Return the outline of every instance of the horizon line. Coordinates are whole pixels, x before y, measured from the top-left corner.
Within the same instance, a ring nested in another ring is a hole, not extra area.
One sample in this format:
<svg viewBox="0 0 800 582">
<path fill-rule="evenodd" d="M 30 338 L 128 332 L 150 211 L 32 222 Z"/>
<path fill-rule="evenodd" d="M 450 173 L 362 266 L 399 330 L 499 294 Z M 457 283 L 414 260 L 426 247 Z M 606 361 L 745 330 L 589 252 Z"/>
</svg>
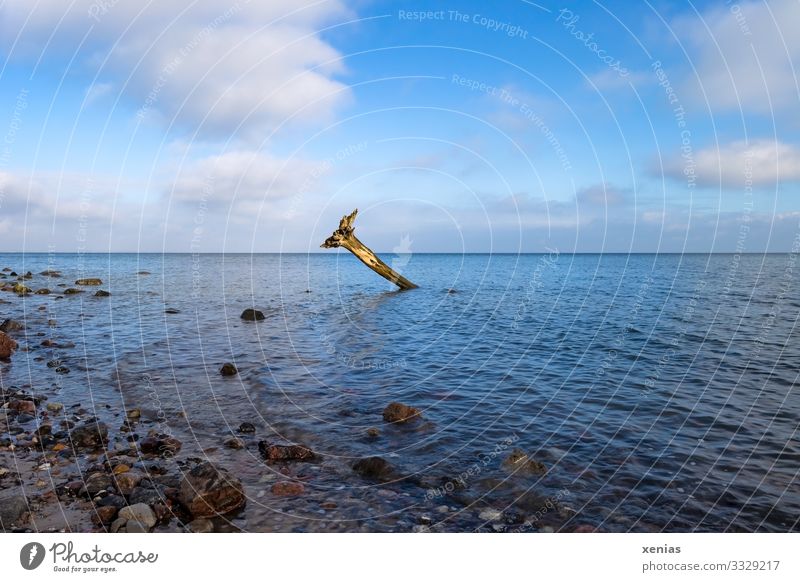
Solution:
<svg viewBox="0 0 800 582">
<path fill-rule="evenodd" d="M 438 251 L 417 251 L 406 253 L 397 253 L 393 251 L 373 251 L 377 254 L 419 255 L 542 255 L 555 253 L 566 255 L 743 255 L 794 254 L 793 250 L 777 251 L 560 251 L 556 248 L 549 251 L 504 251 L 462 252 Z M 144 255 L 288 255 L 334 255 L 342 252 L 334 253 L 323 251 L 306 252 L 296 251 L 249 251 L 213 251 L 201 252 L 179 251 L 40 251 L 0 251 L 0 255 L 129 255 L 133 254 Z"/>
</svg>

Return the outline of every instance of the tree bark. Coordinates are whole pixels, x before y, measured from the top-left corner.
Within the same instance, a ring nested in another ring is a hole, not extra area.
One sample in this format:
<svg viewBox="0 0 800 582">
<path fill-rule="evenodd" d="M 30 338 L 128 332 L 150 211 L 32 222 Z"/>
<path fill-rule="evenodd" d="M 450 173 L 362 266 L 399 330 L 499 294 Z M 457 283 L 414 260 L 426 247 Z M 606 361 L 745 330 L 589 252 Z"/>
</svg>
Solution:
<svg viewBox="0 0 800 582">
<path fill-rule="evenodd" d="M 358 210 L 356 209 L 349 215 L 344 216 L 341 220 L 338 229 L 322 244 L 320 248 L 345 248 L 351 252 L 368 267 L 403 290 L 417 288 L 418 286 L 390 268 L 354 235 L 354 229 L 352 225 L 356 217 Z"/>
</svg>

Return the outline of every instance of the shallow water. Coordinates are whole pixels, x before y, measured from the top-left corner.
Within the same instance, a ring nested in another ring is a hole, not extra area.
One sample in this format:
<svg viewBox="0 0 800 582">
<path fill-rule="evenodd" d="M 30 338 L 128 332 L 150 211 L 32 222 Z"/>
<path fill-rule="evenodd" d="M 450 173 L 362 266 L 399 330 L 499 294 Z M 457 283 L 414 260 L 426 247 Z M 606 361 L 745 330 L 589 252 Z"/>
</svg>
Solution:
<svg viewBox="0 0 800 582">
<path fill-rule="evenodd" d="M 502 530 L 486 510 L 504 511 L 505 522 L 529 521 L 531 530 L 589 525 L 608 531 L 797 531 L 800 508 L 797 380 L 800 364 L 797 323 L 800 306 L 795 255 L 412 255 L 402 272 L 421 288 L 400 293 L 346 253 L 309 255 L 92 255 L 0 254 L 0 266 L 37 274 L 47 268 L 62 270 L 63 279 L 35 278 L 28 286 L 52 288 L 84 276 L 100 277 L 111 296 L 1 296 L 0 315 L 26 321 L 28 335 L 11 365 L 3 365 L 2 384 L 25 386 L 91 407 L 117 425 L 112 413 L 134 406 L 185 443 L 181 454 L 209 457 L 243 478 L 249 497 L 248 506 L 230 525 L 250 531 L 410 531 L 415 524 L 432 522 L 439 531 Z M 224 449 L 221 442 L 244 420 L 257 425 L 256 440 L 281 438 L 304 443 L 324 455 L 322 462 L 298 466 L 292 476 L 306 482 L 306 494 L 295 498 L 273 498 L 268 485 L 280 476 L 262 461 L 255 445 L 239 451 Z M 366 481 L 350 469 L 356 458 L 383 455 L 407 478 L 380 485 Z M 385 425 L 380 413 L 391 400 L 422 408 L 424 419 L 410 426 Z M 515 474 L 501 462 L 516 447 L 548 466 L 545 476 Z M 248 306 L 263 310 L 267 319 L 255 324 L 238 317 Z M 76 345 L 66 349 L 41 348 L 39 334 Z M 235 362 L 241 374 L 225 379 L 217 373 L 222 362 Z M 72 370 L 59 376 L 45 364 L 56 356 Z M 557 499 L 559 509 L 542 518 L 548 499 Z M 381 430 L 377 439 L 366 435 L 371 426 Z"/>
</svg>

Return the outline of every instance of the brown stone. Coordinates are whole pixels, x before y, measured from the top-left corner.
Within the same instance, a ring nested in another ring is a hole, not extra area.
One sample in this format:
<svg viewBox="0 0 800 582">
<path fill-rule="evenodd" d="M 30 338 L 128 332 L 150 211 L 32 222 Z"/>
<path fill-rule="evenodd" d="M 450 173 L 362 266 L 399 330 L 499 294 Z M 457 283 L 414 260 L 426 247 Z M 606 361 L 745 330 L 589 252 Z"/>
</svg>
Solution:
<svg viewBox="0 0 800 582">
<path fill-rule="evenodd" d="M 390 423 L 404 423 L 416 418 L 420 417 L 421 412 L 417 409 L 397 402 L 392 402 L 383 411 L 383 420 Z"/>
<path fill-rule="evenodd" d="M 303 494 L 305 490 L 303 483 L 288 481 L 281 481 L 272 485 L 271 490 L 272 494 L 278 496 L 295 496 Z"/>
<path fill-rule="evenodd" d="M 211 517 L 228 513 L 241 509 L 246 504 L 246 499 L 242 485 L 239 479 L 229 474 L 227 470 L 216 467 L 209 462 L 202 462 L 185 474 L 181 483 L 179 497 L 181 504 L 195 517 Z"/>
<path fill-rule="evenodd" d="M 8 409 L 15 411 L 19 413 L 24 413 L 32 415 L 35 415 L 36 411 L 35 403 L 29 400 L 25 400 L 13 399 L 8 403 Z"/>
<path fill-rule="evenodd" d="M 261 440 L 258 444 L 259 450 L 266 460 L 271 461 L 306 461 L 313 460 L 315 456 L 314 452 L 310 449 L 301 445 L 285 445 L 271 444 Z"/>
<path fill-rule="evenodd" d="M 104 506 L 102 507 L 96 507 L 94 512 L 91 517 L 91 521 L 97 525 L 108 525 L 112 523 L 117 513 L 117 508 L 112 506 Z"/>
<path fill-rule="evenodd" d="M 3 332 L 0 332 L 0 360 L 7 360 L 11 357 L 18 346 L 17 342 L 11 338 Z"/>
<path fill-rule="evenodd" d="M 137 487 L 142 480 L 144 476 L 143 474 L 137 471 L 129 471 L 115 475 L 116 486 L 120 494 L 126 496 L 130 495 L 135 487 Z"/>
</svg>

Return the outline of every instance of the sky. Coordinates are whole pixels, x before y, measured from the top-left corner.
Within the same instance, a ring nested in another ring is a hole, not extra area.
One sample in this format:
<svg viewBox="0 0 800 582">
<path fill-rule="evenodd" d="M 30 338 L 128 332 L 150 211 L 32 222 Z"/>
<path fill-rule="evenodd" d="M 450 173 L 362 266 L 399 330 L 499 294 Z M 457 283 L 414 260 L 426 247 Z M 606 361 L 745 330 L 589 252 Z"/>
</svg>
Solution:
<svg viewBox="0 0 800 582">
<path fill-rule="evenodd" d="M 287 0 L 253 1 L 136 2 L 125 0 L 0 0 L 0 251 L 110 252 L 316 252 L 344 214 L 357 207 L 356 235 L 375 251 L 438 252 L 786 252 L 800 250 L 800 81 L 794 65 L 800 61 L 800 0 L 611 2 Z"/>
</svg>

